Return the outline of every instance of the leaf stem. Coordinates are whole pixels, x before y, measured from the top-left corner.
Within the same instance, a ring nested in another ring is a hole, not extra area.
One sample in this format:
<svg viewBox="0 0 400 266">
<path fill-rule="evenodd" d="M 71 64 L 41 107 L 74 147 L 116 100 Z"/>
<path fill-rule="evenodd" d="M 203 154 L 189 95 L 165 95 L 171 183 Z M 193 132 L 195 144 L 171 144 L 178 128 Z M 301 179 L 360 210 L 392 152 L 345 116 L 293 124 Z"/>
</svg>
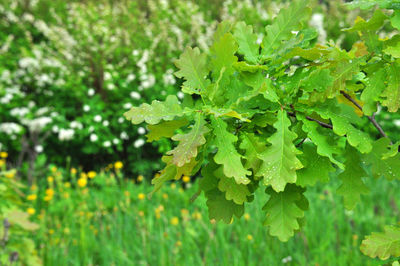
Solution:
<svg viewBox="0 0 400 266">
<path fill-rule="evenodd" d="M 316 122 L 323 127 L 331 129 L 333 129 L 333 126 L 332 125 L 318 120 L 308 116 L 305 117 L 305 118 L 310 121 L 312 121 Z M 287 114 L 293 117 L 297 117 L 296 116 L 294 112 L 287 111 Z"/>
<path fill-rule="evenodd" d="M 367 116 L 367 117 L 370 121 L 375 127 L 378 130 L 382 137 L 387 138 L 388 138 L 387 134 L 385 133 L 381 127 L 377 122 L 375 119 L 375 113 L 371 116 Z M 341 90 L 341 94 L 347 99 L 355 105 L 358 109 L 362 111 L 362 107 L 349 95 L 346 92 L 342 91 Z"/>
</svg>

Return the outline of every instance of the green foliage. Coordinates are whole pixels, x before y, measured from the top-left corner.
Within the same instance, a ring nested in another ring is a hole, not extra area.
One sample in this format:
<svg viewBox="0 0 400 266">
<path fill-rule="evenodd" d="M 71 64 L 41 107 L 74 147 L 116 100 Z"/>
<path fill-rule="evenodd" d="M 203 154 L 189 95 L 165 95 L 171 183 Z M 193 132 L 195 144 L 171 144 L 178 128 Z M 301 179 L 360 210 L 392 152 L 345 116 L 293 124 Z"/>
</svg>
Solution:
<svg viewBox="0 0 400 266">
<path fill-rule="evenodd" d="M 361 247 L 361 251 L 365 254 L 373 258 L 378 257 L 383 260 L 390 258 L 391 256 L 396 257 L 400 257 L 400 228 L 397 226 L 385 226 L 385 231 L 381 233 L 373 233 L 365 238 L 362 242 Z"/>
<path fill-rule="evenodd" d="M 361 196 L 369 191 L 362 178 L 369 178 L 365 167 L 371 166 L 374 177 L 384 175 L 390 180 L 398 177 L 398 145 L 391 145 L 389 139 L 383 138 L 376 141 L 377 135 L 386 136 L 375 118 L 375 105 L 383 106 L 385 112 L 396 112 L 400 104 L 400 94 L 397 70 L 399 63 L 395 53 L 387 51 L 387 47 L 397 47 L 399 39 L 395 31 L 390 40 L 376 38 L 380 29 L 390 18 L 396 26 L 396 12 L 391 18 L 378 9 L 368 22 L 360 18 L 345 32 L 358 32 L 360 37 L 350 50 L 341 49 L 333 43 L 325 44 L 316 44 L 317 35 L 314 30 L 306 27 L 309 14 L 307 2 L 295 1 L 286 9 L 282 9 L 266 30 L 262 45 L 258 46 L 252 27 L 242 23 L 223 22 L 218 26 L 209 52 L 201 53 L 199 49 L 187 48 L 176 63 L 179 70 L 176 75 L 184 79 L 182 90 L 186 95 L 178 108 L 177 99 L 134 107 L 125 115 L 135 124 L 145 121 L 151 124 L 166 125 L 160 120 L 187 119 L 192 126 L 179 128 L 182 133 L 171 138 L 179 141 L 176 148 L 167 153 L 173 159 L 166 161 L 166 167 L 154 181 L 157 189 L 164 181 L 181 177 L 179 171 L 191 163 L 192 176 L 201 168 L 200 190 L 206 195 L 210 219 L 221 220 L 229 224 L 234 216 L 239 217 L 243 214 L 245 206 L 250 203 L 257 188 L 265 186 L 269 199 L 264 207 L 270 234 L 285 242 L 301 227 L 308 204 L 303 191 L 319 182 L 328 182 L 333 176 L 342 181 L 337 193 L 343 196 L 345 208 L 354 209 Z M 371 121 L 376 128 L 374 133 L 364 130 Z M 167 124 L 167 137 L 180 126 L 170 129 Z"/>
</svg>

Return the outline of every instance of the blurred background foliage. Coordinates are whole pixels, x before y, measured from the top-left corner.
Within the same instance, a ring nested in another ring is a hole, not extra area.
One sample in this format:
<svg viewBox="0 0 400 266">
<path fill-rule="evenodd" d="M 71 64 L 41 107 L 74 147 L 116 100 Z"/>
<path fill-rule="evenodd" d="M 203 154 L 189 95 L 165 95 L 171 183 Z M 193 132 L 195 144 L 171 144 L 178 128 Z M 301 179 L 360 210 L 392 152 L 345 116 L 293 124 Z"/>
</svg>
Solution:
<svg viewBox="0 0 400 266">
<path fill-rule="evenodd" d="M 78 166 L 86 170 L 98 169 L 105 164 L 118 160 L 124 161 L 126 174 L 151 176 L 160 166 L 159 155 L 172 147 L 166 139 L 154 144 L 146 143 L 146 127 L 129 125 L 121 115 L 132 106 L 157 99 L 162 101 L 168 94 L 176 94 L 180 97 L 179 89 L 181 81 L 172 74 L 177 70 L 173 63 L 186 46 L 197 46 L 206 51 L 217 24 L 220 20 L 242 21 L 255 26 L 255 32 L 264 32 L 264 27 L 269 24 L 281 7 L 288 5 L 290 1 L 207 1 L 166 0 L 114 1 L 2 0 L 0 7 L 0 150 L 9 152 L 9 163 L 19 169 L 19 173 L 31 182 L 44 164 L 53 163 L 67 167 Z M 312 1 L 313 15 L 310 24 L 319 30 L 321 42 L 333 40 L 347 50 L 351 48 L 356 36 L 342 33 L 341 29 L 350 26 L 358 14 L 358 10 L 349 11 L 341 1 Z M 400 117 L 385 117 L 387 130 L 397 131 L 392 122 Z M 264 36 L 260 33 L 259 40 Z"/>
</svg>

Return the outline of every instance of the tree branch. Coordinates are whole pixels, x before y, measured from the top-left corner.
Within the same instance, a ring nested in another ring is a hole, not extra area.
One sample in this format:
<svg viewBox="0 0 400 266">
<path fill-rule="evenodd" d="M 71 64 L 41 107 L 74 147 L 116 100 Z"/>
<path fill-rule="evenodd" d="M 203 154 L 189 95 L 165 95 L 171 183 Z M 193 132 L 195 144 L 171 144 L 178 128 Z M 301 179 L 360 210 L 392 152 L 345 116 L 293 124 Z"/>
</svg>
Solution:
<svg viewBox="0 0 400 266">
<path fill-rule="evenodd" d="M 370 121 L 375 127 L 378 130 L 382 137 L 388 138 L 388 137 L 381 127 L 377 122 L 375 119 L 375 113 L 371 116 L 367 116 L 367 117 Z M 346 92 L 342 91 L 341 90 L 341 94 L 347 99 L 355 105 L 358 109 L 362 111 L 362 107 L 349 95 Z"/>
<path fill-rule="evenodd" d="M 318 120 L 310 117 L 308 116 L 305 117 L 305 118 L 310 121 L 312 121 L 316 122 L 323 127 L 330 129 L 333 129 L 333 126 L 332 125 Z M 287 111 L 288 115 L 293 116 L 291 117 L 296 117 L 295 113 L 293 112 Z"/>
</svg>

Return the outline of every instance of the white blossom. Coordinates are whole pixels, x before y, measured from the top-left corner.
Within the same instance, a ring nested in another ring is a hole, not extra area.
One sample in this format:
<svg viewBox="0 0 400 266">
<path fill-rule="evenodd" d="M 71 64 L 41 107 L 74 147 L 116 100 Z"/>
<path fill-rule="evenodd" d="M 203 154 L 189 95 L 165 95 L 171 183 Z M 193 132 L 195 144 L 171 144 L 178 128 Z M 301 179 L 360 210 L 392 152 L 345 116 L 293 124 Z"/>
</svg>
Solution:
<svg viewBox="0 0 400 266">
<path fill-rule="evenodd" d="M 111 142 L 109 141 L 105 141 L 103 144 L 104 147 L 110 147 L 111 146 Z"/>
<path fill-rule="evenodd" d="M 123 117 L 119 117 L 118 119 L 118 123 L 122 124 L 125 120 Z"/>
<path fill-rule="evenodd" d="M 126 80 L 128 81 L 126 82 L 130 82 L 134 80 L 135 80 L 136 76 L 134 74 L 130 74 L 128 75 Z"/>
<path fill-rule="evenodd" d="M 59 131 L 59 127 L 56 125 L 55 124 L 52 128 L 52 130 L 54 133 L 58 133 Z"/>
<path fill-rule="evenodd" d="M 32 120 L 24 119 L 21 122 L 28 127 L 31 132 L 38 132 L 42 130 L 46 125 L 52 122 L 52 119 L 49 117 L 40 117 Z"/>
<path fill-rule="evenodd" d="M 115 89 L 115 85 L 113 83 L 109 83 L 107 86 L 107 89 L 110 90 L 114 90 Z"/>
<path fill-rule="evenodd" d="M 62 141 L 66 141 L 72 139 L 74 135 L 74 130 L 72 129 L 60 129 L 58 135 L 59 140 Z"/>
<path fill-rule="evenodd" d="M 102 126 L 108 127 L 109 125 L 109 121 L 105 120 L 104 120 L 102 124 L 104 125 Z"/>
<path fill-rule="evenodd" d="M 142 135 L 146 133 L 146 131 L 143 127 L 139 127 L 137 131 L 138 133 L 138 134 Z"/>
<path fill-rule="evenodd" d="M 92 133 L 90 136 L 90 141 L 92 142 L 96 142 L 98 140 L 98 136 L 96 134 Z"/>
<path fill-rule="evenodd" d="M 134 99 L 138 100 L 142 97 L 141 96 L 138 92 L 134 91 L 133 90 L 130 94 L 130 97 Z"/>
<path fill-rule="evenodd" d="M 128 134 L 124 131 L 122 133 L 121 131 L 120 138 L 124 140 L 128 140 L 129 138 Z"/>
<path fill-rule="evenodd" d="M 114 137 L 113 142 L 115 145 L 119 144 L 119 139 L 115 138 Z"/>
<path fill-rule="evenodd" d="M 184 97 L 184 93 L 180 91 L 177 93 L 177 97 L 180 99 L 183 99 Z"/>
<path fill-rule="evenodd" d="M 88 90 L 88 96 L 93 96 L 95 94 L 95 90 L 91 88 L 91 89 Z"/>
<path fill-rule="evenodd" d="M 112 79 L 112 75 L 108 72 L 105 72 L 104 75 L 104 80 L 107 80 L 105 81 Z"/>
<path fill-rule="evenodd" d="M 130 103 L 125 103 L 123 107 L 126 109 L 130 109 L 132 106 L 132 104 Z"/>
<path fill-rule="evenodd" d="M 134 147 L 137 148 L 139 148 L 145 144 L 145 141 L 142 139 L 137 139 L 134 143 Z"/>
<path fill-rule="evenodd" d="M 83 127 L 83 126 L 80 122 L 76 121 L 72 121 L 70 124 L 70 127 L 74 129 L 82 129 Z"/>
<path fill-rule="evenodd" d="M 7 134 L 7 135 L 11 135 L 20 133 L 22 130 L 22 126 L 19 125 L 15 123 L 9 122 L 5 122 L 7 123 L 1 123 L 0 126 L 0 132 L 3 132 Z"/>
<path fill-rule="evenodd" d="M 100 115 L 96 115 L 94 118 L 94 121 L 97 122 L 101 122 L 102 121 L 102 117 Z"/>
<path fill-rule="evenodd" d="M 393 121 L 394 125 L 398 127 L 400 127 L 400 119 L 397 119 Z"/>
<path fill-rule="evenodd" d="M 83 108 L 84 111 L 86 112 L 90 111 L 90 106 L 86 105 L 84 105 Z"/>
<path fill-rule="evenodd" d="M 41 145 L 37 145 L 35 146 L 35 150 L 38 154 L 39 153 L 43 152 L 43 146 Z"/>
</svg>

